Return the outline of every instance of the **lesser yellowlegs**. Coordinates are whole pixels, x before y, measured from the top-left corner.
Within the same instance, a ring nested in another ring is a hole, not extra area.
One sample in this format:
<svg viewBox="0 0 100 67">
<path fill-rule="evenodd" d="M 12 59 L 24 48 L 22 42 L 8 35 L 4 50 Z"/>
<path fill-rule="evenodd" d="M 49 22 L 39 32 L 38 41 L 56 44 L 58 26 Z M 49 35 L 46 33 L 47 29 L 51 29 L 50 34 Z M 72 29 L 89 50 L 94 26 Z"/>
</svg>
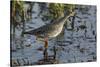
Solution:
<svg viewBox="0 0 100 67">
<path fill-rule="evenodd" d="M 69 17 L 74 15 L 74 12 L 70 13 L 69 15 L 67 15 L 62 18 L 60 18 L 60 19 L 53 22 L 45 25 L 41 27 L 34 30 L 28 31 L 29 32 L 24 32 L 24 34 L 27 34 L 34 35 L 38 38 L 39 36 L 39 38 L 43 38 L 45 43 L 45 48 L 49 47 L 48 46 L 48 38 L 52 38 L 58 36 L 61 32 L 63 28 L 65 22 Z"/>
</svg>

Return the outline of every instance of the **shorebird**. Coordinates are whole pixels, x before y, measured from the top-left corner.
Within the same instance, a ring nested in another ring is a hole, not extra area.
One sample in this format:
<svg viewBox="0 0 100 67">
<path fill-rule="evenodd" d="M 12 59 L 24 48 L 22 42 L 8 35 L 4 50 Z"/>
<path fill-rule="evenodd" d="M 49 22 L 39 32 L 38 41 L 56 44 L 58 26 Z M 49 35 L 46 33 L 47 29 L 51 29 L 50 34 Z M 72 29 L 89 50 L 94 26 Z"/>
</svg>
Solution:
<svg viewBox="0 0 100 67">
<path fill-rule="evenodd" d="M 69 15 L 65 15 L 65 16 L 59 19 L 54 21 L 51 23 L 49 23 L 36 29 L 29 31 L 23 33 L 26 34 L 34 35 L 38 38 L 43 38 L 45 43 L 44 47 L 47 48 L 48 48 L 48 40 L 49 38 L 53 38 L 59 35 L 61 32 L 65 23 L 65 22 L 69 17 L 74 15 L 74 12 L 70 13 Z"/>
</svg>

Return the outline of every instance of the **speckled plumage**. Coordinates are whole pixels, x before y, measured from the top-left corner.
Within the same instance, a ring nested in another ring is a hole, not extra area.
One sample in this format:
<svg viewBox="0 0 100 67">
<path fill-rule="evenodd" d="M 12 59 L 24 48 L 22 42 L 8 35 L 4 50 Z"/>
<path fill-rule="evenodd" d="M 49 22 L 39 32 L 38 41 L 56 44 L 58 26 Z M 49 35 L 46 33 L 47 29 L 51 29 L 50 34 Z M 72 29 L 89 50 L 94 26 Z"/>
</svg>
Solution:
<svg viewBox="0 0 100 67">
<path fill-rule="evenodd" d="M 24 32 L 24 34 L 28 34 L 35 35 L 38 37 L 44 38 L 47 37 L 54 37 L 58 36 L 61 32 L 63 28 L 63 26 L 65 22 L 65 21 L 71 16 L 67 15 L 66 16 L 55 21 L 51 23 L 45 25 L 41 27 L 34 30 L 28 31 L 29 32 Z"/>
</svg>

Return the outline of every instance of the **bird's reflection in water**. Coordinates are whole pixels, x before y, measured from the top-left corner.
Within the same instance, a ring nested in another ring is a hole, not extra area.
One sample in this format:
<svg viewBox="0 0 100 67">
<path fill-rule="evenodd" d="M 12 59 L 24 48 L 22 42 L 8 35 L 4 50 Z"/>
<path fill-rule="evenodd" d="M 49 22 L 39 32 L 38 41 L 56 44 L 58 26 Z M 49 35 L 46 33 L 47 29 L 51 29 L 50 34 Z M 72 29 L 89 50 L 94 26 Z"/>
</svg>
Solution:
<svg viewBox="0 0 100 67">
<path fill-rule="evenodd" d="M 54 55 L 48 55 L 47 47 L 46 49 L 45 47 L 44 54 L 44 62 L 48 63 L 52 63 L 53 64 L 57 63 L 56 56 L 56 47 L 54 45 L 53 49 Z"/>
<path fill-rule="evenodd" d="M 58 60 L 56 58 L 56 47 L 54 45 L 53 50 L 54 54 L 52 55 L 48 55 L 48 48 L 45 48 L 43 52 L 43 59 L 40 60 L 36 63 L 40 65 L 43 64 L 57 64 L 58 62 Z"/>
</svg>

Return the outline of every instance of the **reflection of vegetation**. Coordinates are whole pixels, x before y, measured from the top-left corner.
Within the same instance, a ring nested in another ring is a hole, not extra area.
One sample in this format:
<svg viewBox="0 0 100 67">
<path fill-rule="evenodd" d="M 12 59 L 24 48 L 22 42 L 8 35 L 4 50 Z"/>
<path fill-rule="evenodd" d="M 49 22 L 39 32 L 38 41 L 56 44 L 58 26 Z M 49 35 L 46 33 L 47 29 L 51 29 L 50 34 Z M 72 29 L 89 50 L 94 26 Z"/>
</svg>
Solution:
<svg viewBox="0 0 100 67">
<path fill-rule="evenodd" d="M 49 4 L 49 8 L 50 14 L 54 17 L 52 18 L 57 18 L 61 16 L 64 16 L 64 11 L 65 13 L 68 12 L 66 13 L 72 12 L 75 7 L 74 5 L 66 4 L 53 3 L 51 3 Z"/>
<path fill-rule="evenodd" d="M 16 30 L 20 30 L 20 33 L 23 33 L 25 30 L 25 22 L 26 20 L 30 20 L 32 15 L 32 13 L 31 15 L 33 3 L 29 2 L 22 1 L 18 0 L 12 0 L 11 3 L 11 41 L 14 42 L 10 44 L 14 45 L 16 41 L 16 40 L 15 36 L 16 37 L 15 33 L 16 35 Z M 17 34 L 21 36 L 20 41 L 22 43 L 18 44 L 19 46 L 20 44 L 20 48 L 23 48 L 22 44 L 23 46 L 23 40 L 24 34 Z M 17 49 L 17 44 L 16 46 L 15 44 L 16 47 Z M 24 7 L 27 6 L 28 5 L 28 7 Z"/>
<path fill-rule="evenodd" d="M 15 0 L 11 1 L 11 42 L 13 40 L 14 43 L 11 44 L 14 45 L 15 43 L 15 32 L 17 31 L 14 31 L 18 28 L 19 30 L 19 27 L 21 31 L 22 29 L 22 33 L 24 31 L 25 27 L 25 23 L 24 19 L 25 21 L 24 17 L 25 19 L 24 12 L 24 6 L 23 8 L 24 2 L 22 1 L 18 1 Z M 23 27 L 21 27 L 21 24 L 23 24 Z M 20 46 L 22 47 L 22 43 Z M 23 34 L 22 37 L 24 36 Z M 21 41 L 21 40 L 20 39 L 20 41 Z M 23 41 L 22 42 L 23 44 Z M 16 46 L 17 46 L 17 45 L 16 44 Z"/>
<path fill-rule="evenodd" d="M 49 4 L 49 10 L 52 17 L 57 18 L 60 16 L 61 16 L 62 12 L 64 12 L 64 8 L 63 4 L 56 4 L 53 3 Z"/>
<path fill-rule="evenodd" d="M 23 7 L 23 3 L 25 2 L 21 1 L 14 1 L 16 0 L 12 1 L 12 7 L 11 5 L 12 11 L 12 18 L 13 18 L 15 22 L 13 23 L 15 23 L 19 20 L 15 19 L 18 18 L 20 16 L 21 19 L 23 16 L 23 11 L 24 13 Z"/>
<path fill-rule="evenodd" d="M 12 2 L 11 0 L 11 25 L 13 28 L 13 34 L 16 32 L 14 31 L 17 26 L 19 25 L 19 27 L 23 19 L 24 20 L 23 16 L 24 18 L 24 16 L 23 12 L 24 14 L 23 5 L 24 2 L 22 1 L 17 1 L 13 0 Z"/>
<path fill-rule="evenodd" d="M 23 22 L 24 18 L 24 16 L 23 3 L 25 2 L 21 1 L 17 1 L 13 0 L 12 2 L 11 0 L 11 32 L 13 33 L 10 33 L 14 35 L 11 35 L 11 41 L 13 39 L 14 41 L 15 37 L 15 28 L 17 28 L 17 26 L 20 26 L 21 22 L 25 23 Z"/>
<path fill-rule="evenodd" d="M 70 4 L 66 4 L 56 3 L 49 3 L 48 10 L 49 11 L 44 13 L 46 14 L 43 14 L 44 19 L 56 19 L 60 18 L 64 16 L 64 14 L 68 14 L 74 10 L 75 6 L 75 5 Z"/>
</svg>

